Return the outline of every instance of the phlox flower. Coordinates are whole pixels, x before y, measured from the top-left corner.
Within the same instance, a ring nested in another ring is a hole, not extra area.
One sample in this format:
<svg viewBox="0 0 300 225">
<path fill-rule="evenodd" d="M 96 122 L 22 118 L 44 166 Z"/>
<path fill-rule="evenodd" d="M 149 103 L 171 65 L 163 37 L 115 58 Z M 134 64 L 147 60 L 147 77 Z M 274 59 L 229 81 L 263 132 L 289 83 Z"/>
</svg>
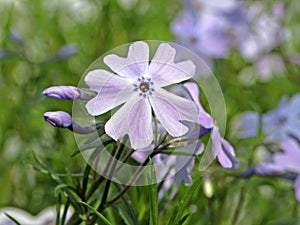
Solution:
<svg viewBox="0 0 300 225">
<path fill-rule="evenodd" d="M 287 139 L 280 144 L 283 151 L 284 152 L 278 152 L 273 155 L 271 162 L 263 163 L 255 167 L 255 173 L 261 175 L 281 175 L 286 172 L 292 172 L 297 174 L 294 185 L 295 190 L 295 194 L 298 201 L 300 201 L 300 166 L 299 162 L 300 158 L 300 147 L 298 143 L 293 139 L 289 138 L 291 139 Z"/>
<path fill-rule="evenodd" d="M 244 112 L 240 117 L 238 123 L 239 130 L 238 131 L 238 138 L 242 138 L 241 139 L 254 137 L 258 134 L 260 123 L 260 116 L 257 112 L 251 111 L 246 111 L 248 112 Z"/>
<path fill-rule="evenodd" d="M 195 64 L 189 60 L 176 63 L 174 61 L 177 50 L 166 43 L 160 44 L 151 60 L 149 58 L 149 47 L 147 43 L 142 41 L 138 41 L 131 44 L 126 58 L 111 54 L 104 57 L 103 61 L 113 72 L 101 69 L 97 69 L 89 72 L 85 78 L 85 82 L 92 90 L 97 92 L 97 96 L 88 101 L 86 108 L 89 114 L 95 116 L 103 114 L 120 105 L 122 105 L 120 109 L 112 115 L 105 125 L 105 132 L 114 139 L 118 140 L 128 133 L 132 149 L 139 149 L 149 146 L 153 140 L 152 115 L 153 110 L 155 117 L 169 134 L 174 137 L 178 137 L 183 135 L 188 132 L 188 129 L 181 121 L 197 122 L 198 107 L 190 100 L 175 95 L 164 89 L 164 87 L 184 81 L 193 77 L 195 73 Z"/>
<path fill-rule="evenodd" d="M 203 108 L 199 100 L 199 90 L 198 86 L 194 83 L 185 83 L 184 86 L 189 92 L 193 101 L 195 102 L 199 109 L 198 122 L 198 123 L 206 129 L 210 129 L 211 131 L 212 149 L 212 154 L 214 158 L 217 158 L 222 167 L 227 168 L 231 168 L 235 169 L 239 167 L 239 163 L 235 156 L 235 152 L 234 149 L 230 143 L 221 136 L 219 129 L 216 122 L 213 119 Z"/>
<path fill-rule="evenodd" d="M 270 111 L 263 115 L 262 120 L 262 128 L 263 132 L 266 136 L 267 141 L 274 141 L 279 142 L 288 138 L 292 137 L 296 138 L 300 141 L 300 93 L 292 97 L 289 102 L 287 96 L 283 97 L 278 106 L 274 110 Z"/>
</svg>

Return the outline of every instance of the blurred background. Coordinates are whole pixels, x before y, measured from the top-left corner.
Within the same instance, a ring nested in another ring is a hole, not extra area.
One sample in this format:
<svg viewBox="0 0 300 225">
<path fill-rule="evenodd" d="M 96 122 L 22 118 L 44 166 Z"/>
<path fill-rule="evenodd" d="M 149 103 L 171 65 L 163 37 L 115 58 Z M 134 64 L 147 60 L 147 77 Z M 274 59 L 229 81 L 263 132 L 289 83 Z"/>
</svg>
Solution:
<svg viewBox="0 0 300 225">
<path fill-rule="evenodd" d="M 81 173 L 85 163 L 81 156 L 71 157 L 76 147 L 73 135 L 70 131 L 52 127 L 43 120 L 43 113 L 47 111 L 62 110 L 72 113 L 72 101 L 60 101 L 44 97 L 41 93 L 45 88 L 56 85 L 77 85 L 85 71 L 94 60 L 107 51 L 122 44 L 138 40 L 151 40 L 174 41 L 190 48 L 206 60 L 219 81 L 224 93 L 228 112 L 228 125 L 236 115 L 248 110 L 263 113 L 275 107 L 283 95 L 291 96 L 299 91 L 300 79 L 299 75 L 300 55 L 300 5 L 295 0 L 261 2 L 252 0 L 237 2 L 232 0 L 223 6 L 217 1 L 206 4 L 204 0 L 195 1 L 163 0 L 4 0 L 0 0 L 0 181 L 0 207 L 12 206 L 24 209 L 35 215 L 45 208 L 56 204 L 57 200 L 54 194 L 55 185 L 48 176 L 36 172 L 32 167 L 34 161 L 31 152 L 35 151 L 56 173 L 65 173 L 67 169 L 73 173 Z M 255 224 L 263 224 L 274 219 L 289 219 L 299 215 L 298 202 L 294 199 L 292 186 L 280 181 L 267 178 L 253 178 L 248 187 L 244 199 L 246 207 L 244 218 L 251 216 Z M 211 170 L 210 175 L 214 174 L 215 203 L 211 206 L 219 210 L 224 207 L 225 218 L 231 207 L 230 200 L 224 205 L 220 203 L 229 196 L 235 199 L 247 180 L 236 181 L 234 187 L 221 176 L 227 172 Z M 237 155 L 241 162 L 241 169 L 246 168 L 250 157 L 249 148 L 255 145 L 255 140 L 243 141 L 236 138 L 232 129 L 228 126 L 226 135 L 236 147 Z M 209 197 L 198 203 L 196 197 L 205 197 L 202 192 L 194 198 L 198 211 L 193 220 L 199 221 L 200 213 L 199 209 L 203 208 L 202 220 L 210 216 L 205 210 L 207 205 L 212 201 Z M 274 208 L 281 213 L 274 216 Z M 280 198 L 272 199 L 274 192 Z M 254 195 L 259 197 L 254 201 Z"/>
<path fill-rule="evenodd" d="M 69 101 L 59 101 L 42 96 L 43 89 L 56 85 L 77 85 L 85 71 L 94 60 L 107 51 L 124 43 L 145 39 L 172 40 L 173 36 L 169 27 L 171 21 L 181 7 L 181 2 L 153 0 L 149 1 L 125 0 L 86 0 L 56 0 L 52 1 L 30 0 L 0 0 L 0 7 L 0 155 L 1 159 L 0 168 L 0 206 L 14 206 L 24 208 L 32 213 L 36 213 L 47 206 L 56 204 L 53 190 L 55 186 L 47 176 L 39 174 L 33 170 L 31 165 L 33 162 L 32 151 L 36 151 L 49 165 L 52 169 L 58 172 L 65 172 L 65 168 L 75 173 L 81 172 L 85 161 L 79 156 L 71 158 L 71 153 L 77 148 L 72 132 L 55 128 L 46 123 L 43 118 L 43 113 L 47 111 L 64 110 L 71 113 L 73 103 Z"/>
</svg>

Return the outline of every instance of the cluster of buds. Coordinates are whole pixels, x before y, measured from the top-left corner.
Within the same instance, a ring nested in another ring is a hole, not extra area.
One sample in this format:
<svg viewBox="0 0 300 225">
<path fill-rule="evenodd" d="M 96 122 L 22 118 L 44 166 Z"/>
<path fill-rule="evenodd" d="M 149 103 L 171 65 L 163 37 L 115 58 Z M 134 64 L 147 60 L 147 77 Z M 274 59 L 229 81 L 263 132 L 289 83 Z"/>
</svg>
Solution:
<svg viewBox="0 0 300 225">
<path fill-rule="evenodd" d="M 54 86 L 46 89 L 42 92 L 42 94 L 48 97 L 59 99 L 70 100 L 80 99 L 83 100 L 88 100 L 94 97 L 95 93 L 89 90 L 80 89 L 76 87 L 72 86 Z M 66 112 L 62 111 L 52 111 L 50 112 L 45 112 L 44 115 L 44 119 L 48 122 L 53 126 L 61 128 L 67 128 L 72 131 L 76 133 L 83 134 L 85 134 L 93 132 L 93 128 L 83 127 L 74 122 L 70 114 Z"/>
</svg>

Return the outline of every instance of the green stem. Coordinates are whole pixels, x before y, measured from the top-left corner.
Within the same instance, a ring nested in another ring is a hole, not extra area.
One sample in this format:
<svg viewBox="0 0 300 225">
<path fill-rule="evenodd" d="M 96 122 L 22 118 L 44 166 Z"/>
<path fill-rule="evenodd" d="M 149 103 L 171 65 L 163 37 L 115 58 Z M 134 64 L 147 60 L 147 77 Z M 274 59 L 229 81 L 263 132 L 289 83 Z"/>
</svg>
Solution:
<svg viewBox="0 0 300 225">
<path fill-rule="evenodd" d="M 114 155 L 115 159 L 110 161 L 109 166 L 107 167 L 109 172 L 107 177 L 105 186 L 101 201 L 97 209 L 97 210 L 100 214 L 105 208 L 105 206 L 109 192 L 112 180 L 111 182 L 111 180 L 116 171 L 116 167 L 118 160 L 121 156 L 123 149 L 124 151 L 125 145 L 126 144 L 120 143 Z M 95 214 L 94 214 L 89 222 L 89 224 L 95 224 L 95 223 L 97 219 L 97 215 Z M 126 140 L 123 142 L 126 143 Z"/>
<path fill-rule="evenodd" d="M 129 189 L 134 182 L 139 178 L 140 174 L 145 166 L 147 165 L 150 160 L 150 158 L 154 157 L 157 153 L 158 152 L 154 152 L 156 151 L 152 152 L 146 160 L 145 160 L 137 171 L 132 178 L 120 193 L 113 198 L 105 204 L 109 205 L 113 204 L 115 202 L 123 196 Z"/>
</svg>

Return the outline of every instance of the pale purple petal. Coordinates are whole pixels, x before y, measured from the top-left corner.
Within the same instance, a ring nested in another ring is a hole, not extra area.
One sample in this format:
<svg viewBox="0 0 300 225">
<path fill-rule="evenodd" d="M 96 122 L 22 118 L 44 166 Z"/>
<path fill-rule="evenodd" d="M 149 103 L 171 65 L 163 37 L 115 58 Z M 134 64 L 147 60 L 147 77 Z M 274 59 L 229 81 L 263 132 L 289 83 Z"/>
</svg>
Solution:
<svg viewBox="0 0 300 225">
<path fill-rule="evenodd" d="M 108 121 L 105 126 L 105 132 L 111 137 L 116 140 L 118 140 L 126 134 L 128 133 L 131 144 L 132 149 L 138 149 L 146 147 L 150 145 L 153 139 L 152 120 L 151 107 L 147 99 L 142 97 L 138 96 L 134 96 L 125 103 Z"/>
<path fill-rule="evenodd" d="M 185 80 L 189 79 L 194 76 L 196 70 L 196 66 L 192 61 L 188 60 L 178 63 L 174 64 L 174 59 L 176 52 L 175 48 L 172 47 L 168 44 L 164 43 L 160 44 L 150 64 L 149 69 L 149 74 L 155 84 L 155 86 L 162 87 L 172 84 L 179 83 Z"/>
<path fill-rule="evenodd" d="M 282 153 L 278 153 L 274 155 L 274 163 L 278 165 L 280 165 L 286 169 L 293 172 L 300 173 L 300 166 L 299 162 L 300 158 L 300 148 L 298 143 L 292 139 L 288 139 L 281 143 L 281 148 L 282 148 L 284 152 Z"/>
<path fill-rule="evenodd" d="M 297 116 L 299 120 L 300 118 L 299 116 L 300 112 L 300 94 L 297 94 L 293 96 L 290 100 L 288 107 L 288 111 L 287 113 L 289 114 L 296 115 L 296 118 Z"/>
<path fill-rule="evenodd" d="M 185 121 L 196 122 L 198 113 L 197 106 L 193 101 L 182 98 L 160 88 L 156 88 L 154 94 L 151 98 L 149 98 L 151 105 L 153 108 L 155 115 L 162 125 L 167 131 L 171 136 L 176 137 L 184 135 L 189 130 L 186 126 L 181 123 L 181 121 Z"/>
<path fill-rule="evenodd" d="M 99 69 L 89 72 L 85 78 L 85 81 L 88 86 L 90 86 L 90 89 L 95 91 L 99 94 L 89 101 L 86 105 L 87 111 L 88 109 L 89 114 L 94 115 L 100 115 L 127 101 L 135 92 L 133 91 L 134 87 L 129 80 L 116 75 L 107 71 Z"/>
<path fill-rule="evenodd" d="M 294 184 L 295 194 L 297 200 L 300 201 L 300 175 L 298 175 Z"/>
<path fill-rule="evenodd" d="M 188 82 L 183 85 L 188 91 L 192 99 L 198 107 L 199 111 L 198 119 L 198 123 L 206 128 L 210 128 L 213 127 L 213 119 L 203 108 L 199 100 L 199 88 L 197 84 L 192 82 Z"/>
<path fill-rule="evenodd" d="M 128 52 L 127 58 L 121 57 L 114 54 L 111 54 L 104 57 L 104 63 L 110 67 L 114 72 L 123 77 L 134 79 L 138 78 L 140 76 L 145 76 L 148 74 L 149 54 L 149 47 L 147 43 L 142 41 L 137 41 L 130 45 Z"/>
<path fill-rule="evenodd" d="M 137 162 L 142 163 L 147 159 L 151 151 L 150 152 L 150 148 L 147 152 L 145 149 L 141 150 L 139 149 L 135 151 L 134 152 L 131 156 L 133 158 L 137 161 Z M 153 145 L 150 145 L 151 150 L 153 150 Z"/>
<path fill-rule="evenodd" d="M 221 135 L 220 135 L 218 126 L 213 126 L 212 133 L 211 132 L 212 146 L 212 152 L 214 159 L 221 151 L 222 153 L 222 140 Z"/>
<path fill-rule="evenodd" d="M 227 168 L 237 169 L 239 166 L 239 161 L 236 159 L 234 150 L 230 143 L 224 139 L 222 137 L 222 143 L 223 151 L 220 152 L 217 157 L 218 157 L 218 160 L 222 166 L 222 167 Z"/>
</svg>

